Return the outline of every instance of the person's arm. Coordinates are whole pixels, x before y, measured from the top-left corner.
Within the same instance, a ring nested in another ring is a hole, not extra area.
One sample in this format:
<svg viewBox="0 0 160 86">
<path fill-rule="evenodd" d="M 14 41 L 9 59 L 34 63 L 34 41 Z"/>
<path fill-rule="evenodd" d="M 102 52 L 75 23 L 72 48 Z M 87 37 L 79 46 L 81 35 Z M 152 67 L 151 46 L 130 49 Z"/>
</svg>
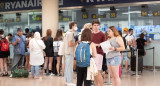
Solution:
<svg viewBox="0 0 160 86">
<path fill-rule="evenodd" d="M 132 40 L 133 42 L 133 46 L 136 46 L 136 42 L 134 38 Z"/>
<path fill-rule="evenodd" d="M 76 46 L 78 42 L 74 43 L 72 41 L 74 40 L 73 33 L 72 35 L 71 33 L 67 35 L 67 39 L 69 40 L 68 45 L 70 47 Z"/>
<path fill-rule="evenodd" d="M 13 37 L 12 44 L 14 47 L 19 41 L 20 43 L 20 39 L 18 37 L 17 40 L 14 38 Z"/>
<path fill-rule="evenodd" d="M 43 41 L 41 40 L 40 39 L 41 43 L 41 48 L 43 49 L 47 48 L 46 47 Z"/>
<path fill-rule="evenodd" d="M 78 42 L 74 43 L 71 41 L 73 40 L 69 41 L 69 45 L 68 43 L 69 47 L 71 47 L 76 46 Z"/>
<path fill-rule="evenodd" d="M 97 52 L 96 47 L 94 43 L 91 43 L 92 52 L 92 56 L 96 58 L 97 54 Z"/>
<path fill-rule="evenodd" d="M 74 59 L 76 57 L 75 52 L 76 54 L 76 49 L 78 45 L 79 44 L 77 44 L 74 51 Z"/>
<path fill-rule="evenodd" d="M 117 41 L 120 46 L 119 48 L 112 47 L 108 49 L 115 51 L 124 51 L 125 50 L 124 43 L 122 37 L 117 37 L 116 41 Z"/>
<path fill-rule="evenodd" d="M 146 46 L 147 45 L 149 44 L 149 38 L 146 39 L 148 40 L 144 42 Z"/>
</svg>

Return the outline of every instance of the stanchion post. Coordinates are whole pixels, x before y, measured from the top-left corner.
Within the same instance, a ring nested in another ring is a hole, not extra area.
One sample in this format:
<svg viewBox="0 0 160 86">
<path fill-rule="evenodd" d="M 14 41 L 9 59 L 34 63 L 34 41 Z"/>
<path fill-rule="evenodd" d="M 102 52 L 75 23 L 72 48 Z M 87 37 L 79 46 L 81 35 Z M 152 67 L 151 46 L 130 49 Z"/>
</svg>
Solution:
<svg viewBox="0 0 160 86">
<path fill-rule="evenodd" d="M 136 77 L 138 74 L 138 50 L 137 48 L 136 57 Z"/>
<path fill-rule="evenodd" d="M 155 47 L 153 47 L 153 72 L 157 72 L 155 70 Z"/>
<path fill-rule="evenodd" d="M 109 71 L 108 74 L 108 81 L 107 85 L 112 85 L 111 81 L 111 77 Z"/>
</svg>

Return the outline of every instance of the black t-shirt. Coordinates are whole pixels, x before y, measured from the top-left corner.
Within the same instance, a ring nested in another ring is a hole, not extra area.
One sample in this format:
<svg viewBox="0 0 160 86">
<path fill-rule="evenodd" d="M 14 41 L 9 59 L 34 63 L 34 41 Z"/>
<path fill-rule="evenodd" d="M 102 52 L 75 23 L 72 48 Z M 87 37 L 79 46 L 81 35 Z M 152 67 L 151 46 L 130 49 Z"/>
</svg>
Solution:
<svg viewBox="0 0 160 86">
<path fill-rule="evenodd" d="M 139 38 L 136 40 L 137 44 L 137 49 L 139 49 L 138 55 L 144 55 L 145 50 L 144 49 L 145 44 L 146 40 L 142 38 Z"/>
</svg>

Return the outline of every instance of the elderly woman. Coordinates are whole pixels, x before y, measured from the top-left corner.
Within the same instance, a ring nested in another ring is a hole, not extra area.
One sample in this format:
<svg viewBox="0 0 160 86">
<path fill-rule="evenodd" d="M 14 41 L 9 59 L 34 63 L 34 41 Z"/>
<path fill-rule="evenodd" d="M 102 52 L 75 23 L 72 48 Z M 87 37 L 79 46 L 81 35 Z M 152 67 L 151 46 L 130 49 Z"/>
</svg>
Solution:
<svg viewBox="0 0 160 86">
<path fill-rule="evenodd" d="M 45 46 L 46 47 L 44 43 L 41 39 L 40 34 L 39 32 L 35 32 L 34 37 L 35 38 L 31 39 L 29 44 L 30 50 L 30 57 L 31 71 L 31 76 L 36 79 L 39 79 L 39 66 L 43 64 L 44 63 L 43 50 L 44 48 L 45 50 Z M 35 71 L 35 75 L 34 77 L 34 73 Z"/>
</svg>

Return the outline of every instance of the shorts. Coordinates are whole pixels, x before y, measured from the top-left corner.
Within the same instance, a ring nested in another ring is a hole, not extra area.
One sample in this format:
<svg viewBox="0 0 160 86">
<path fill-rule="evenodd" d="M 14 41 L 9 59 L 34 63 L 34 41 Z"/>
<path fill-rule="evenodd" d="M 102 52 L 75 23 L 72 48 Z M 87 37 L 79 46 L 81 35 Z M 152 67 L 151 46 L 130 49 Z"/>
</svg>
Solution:
<svg viewBox="0 0 160 86">
<path fill-rule="evenodd" d="M 112 66 L 119 66 L 121 63 L 121 56 L 119 55 L 117 56 L 116 56 L 112 58 L 107 59 L 107 66 L 111 65 Z"/>
<path fill-rule="evenodd" d="M 101 54 L 97 54 L 97 57 L 95 58 L 94 59 L 98 70 L 102 70 L 103 57 Z"/>
<path fill-rule="evenodd" d="M 127 52 L 124 52 L 123 55 L 123 60 L 125 61 L 129 61 L 129 58 L 127 56 Z"/>
<path fill-rule="evenodd" d="M 25 55 L 30 55 L 30 50 L 31 49 L 27 48 L 27 52 L 25 52 Z"/>
</svg>

